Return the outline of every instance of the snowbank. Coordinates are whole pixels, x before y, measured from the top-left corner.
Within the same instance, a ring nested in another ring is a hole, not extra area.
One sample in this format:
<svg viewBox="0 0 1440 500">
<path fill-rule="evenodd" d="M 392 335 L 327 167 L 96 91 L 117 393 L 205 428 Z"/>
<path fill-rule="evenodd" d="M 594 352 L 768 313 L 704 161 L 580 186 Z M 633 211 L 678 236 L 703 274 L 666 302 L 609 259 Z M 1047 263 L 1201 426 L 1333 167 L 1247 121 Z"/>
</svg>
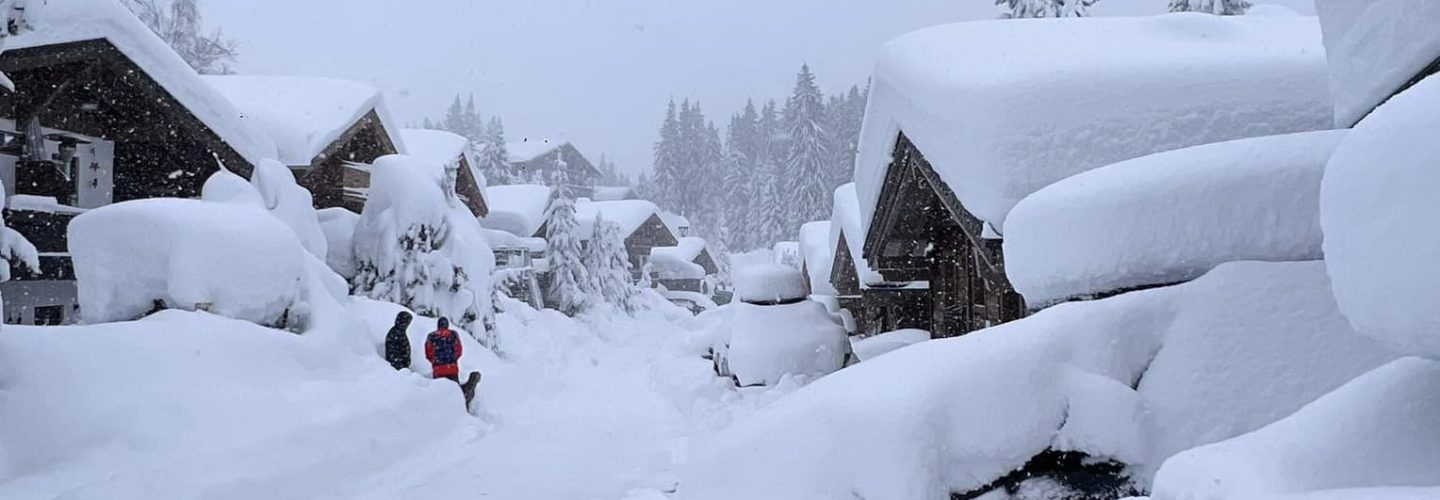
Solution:
<svg viewBox="0 0 1440 500">
<path fill-rule="evenodd" d="M 907 346 L 931 340 L 931 332 L 915 329 L 907 329 L 888 332 L 852 341 L 852 350 L 860 361 L 868 361 L 880 356 Z"/>
<path fill-rule="evenodd" d="M 293 173 L 284 165 L 275 160 L 267 159 L 256 165 L 251 177 L 251 181 L 261 198 L 264 207 L 275 217 L 289 226 L 303 246 L 313 255 L 321 259 L 328 259 L 328 244 L 326 236 L 319 222 L 310 192 L 297 184 Z"/>
<path fill-rule="evenodd" d="M 29 3 L 26 16 L 34 30 L 6 38 L 4 50 L 17 50 L 99 39 L 106 40 L 152 78 L 192 114 L 218 135 L 222 140 L 253 165 L 264 159 L 276 157 L 276 145 L 263 131 L 242 119 L 235 106 L 198 75 L 185 61 L 128 10 L 115 0 L 47 0 Z"/>
<path fill-rule="evenodd" d="M 834 193 L 832 212 L 832 223 L 829 238 L 829 244 L 833 251 L 838 250 L 840 239 L 843 236 L 862 287 L 886 282 L 879 273 L 871 269 L 863 256 L 863 247 L 866 235 L 858 202 L 855 182 L 842 185 Z"/>
<path fill-rule="evenodd" d="M 742 302 L 765 303 L 783 302 L 803 299 L 809 294 L 799 269 L 779 264 L 758 264 L 741 267 L 736 278 L 736 297 Z"/>
<path fill-rule="evenodd" d="M 1391 96 L 1440 56 L 1440 33 L 1433 28 L 1440 20 L 1440 4 L 1429 0 L 1317 0 L 1316 5 L 1323 31 L 1325 48 L 1329 63 L 1337 126 L 1352 126 L 1382 102 Z"/>
<path fill-rule="evenodd" d="M 328 266 L 339 275 L 348 280 L 354 277 L 356 273 L 356 265 L 354 253 L 354 235 L 360 216 L 346 209 L 337 207 L 318 210 L 317 218 L 327 242 L 327 252 L 325 259 Z"/>
<path fill-rule="evenodd" d="M 372 189 L 354 233 L 355 255 L 359 272 L 351 282 L 355 290 L 371 298 L 405 305 L 424 315 L 449 317 L 454 325 L 474 331 L 482 329 L 479 321 L 491 311 L 490 275 L 494 268 L 494 255 L 478 221 L 461 202 L 447 180 L 444 166 L 422 162 L 406 155 L 388 155 L 377 160 L 371 169 Z"/>
<path fill-rule="evenodd" d="M 69 226 L 69 248 L 73 258 L 83 319 L 92 323 L 132 320 L 154 310 L 157 300 L 170 308 L 194 310 L 203 308 L 220 315 L 262 324 L 277 324 L 299 300 L 299 286 L 305 269 L 306 253 L 289 227 L 263 210 L 240 205 L 183 199 L 152 199 L 125 202 L 98 208 L 76 217 Z"/>
<path fill-rule="evenodd" d="M 741 386 L 775 385 L 788 376 L 812 379 L 832 373 L 842 367 L 849 348 L 848 333 L 820 302 L 806 300 L 794 304 L 765 306 L 746 303 L 736 304 L 729 343 L 725 356 L 729 369 Z"/>
<path fill-rule="evenodd" d="M 697 451 L 682 473 L 678 498 L 689 500 L 748 498 L 824 499 L 862 497 L 871 500 L 933 498 L 974 490 L 1017 468 L 1044 450 L 1076 451 L 1129 464 L 1131 477 L 1144 486 L 1160 463 L 1176 452 L 1247 433 L 1285 416 L 1357 376 L 1392 359 L 1393 355 L 1351 330 L 1328 294 L 1324 265 L 1313 263 L 1230 263 L 1184 285 L 1053 307 L 1026 319 L 952 339 L 930 341 L 876 358 L 821 379 L 728 429 L 708 448 Z"/>
<path fill-rule="evenodd" d="M 829 239 L 832 225 L 830 221 L 805 223 L 800 229 L 799 242 L 804 268 L 808 275 L 812 294 L 833 296 L 838 293 L 830 281 L 831 271 L 833 267 L 835 246 L 830 244 Z"/>
<path fill-rule="evenodd" d="M 373 110 L 381 119 L 380 128 L 400 152 L 406 151 L 397 123 L 390 117 L 379 89 L 363 83 L 327 78 L 291 76 L 208 75 L 202 78 L 239 109 L 236 118 L 268 133 L 278 149 L 280 161 L 289 166 L 311 166 L 319 156 Z"/>
<path fill-rule="evenodd" d="M 1047 187 L 1017 203 L 1006 223 L 1004 245 L 1007 275 L 1029 304 L 1042 306 L 1075 297 L 1147 285 L 1168 284 L 1190 280 L 1223 263 L 1244 260 L 1317 260 L 1322 256 L 1319 217 L 1319 191 L 1326 163 L 1346 131 L 1321 131 L 1229 141 L 1158 153 L 1085 172 Z"/>
<path fill-rule="evenodd" d="M 1433 498 L 1440 488 L 1440 448 L 1434 445 L 1440 438 L 1440 398 L 1440 363 L 1406 357 L 1360 377 L 1284 419 L 1248 435 L 1181 453 L 1167 462 L 1156 477 L 1155 500 L 1226 498 L 1392 498 L 1407 498 L 1401 493 L 1415 493 L 1414 498 Z M 1404 492 L 1394 491 L 1374 497 L 1349 489 L 1383 487 L 1423 487 L 1431 488 Z M 1324 490 L 1343 490 L 1315 495 L 1299 495 Z"/>
<path fill-rule="evenodd" d="M 506 185 L 485 188 L 486 198 L 489 205 L 490 213 L 480 221 L 484 228 L 506 231 L 523 238 L 534 237 L 545 221 L 545 217 L 552 191 L 550 187 L 539 185 Z"/>
<path fill-rule="evenodd" d="M 1101 166 L 1165 150 L 1242 138 L 1330 128 L 1333 122 L 1327 86 L 1327 69 L 1317 23 L 1313 18 L 1249 17 L 1185 13 L 1148 17 L 1078 18 L 968 22 L 920 30 L 891 41 L 883 50 L 875 71 L 857 157 L 856 176 L 864 235 L 868 230 L 898 135 L 903 130 L 969 211 L 1002 230 L 1009 210 L 1022 198 L 1056 181 Z"/>
<path fill-rule="evenodd" d="M 1440 250 L 1440 232 L 1435 231 L 1433 215 L 1440 207 L 1435 191 L 1440 188 L 1440 172 L 1434 168 L 1434 160 L 1440 149 L 1432 134 L 1440 124 L 1440 79 L 1431 77 L 1388 102 L 1359 124 L 1334 154 L 1324 178 L 1321 195 L 1321 223 L 1325 236 L 1324 249 L 1339 306 L 1357 329 L 1407 353 L 1440 358 L 1440 310 L 1433 306 L 1440 300 L 1440 267 L 1433 258 Z"/>
</svg>

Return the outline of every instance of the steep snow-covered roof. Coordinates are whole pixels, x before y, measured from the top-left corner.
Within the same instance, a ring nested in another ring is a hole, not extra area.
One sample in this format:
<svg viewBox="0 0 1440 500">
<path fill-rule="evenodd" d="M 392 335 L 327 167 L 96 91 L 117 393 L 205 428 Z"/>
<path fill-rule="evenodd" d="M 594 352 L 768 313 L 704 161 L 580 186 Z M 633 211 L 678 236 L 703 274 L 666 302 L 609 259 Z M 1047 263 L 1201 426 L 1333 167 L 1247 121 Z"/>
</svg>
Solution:
<svg viewBox="0 0 1440 500">
<path fill-rule="evenodd" d="M 471 175 L 475 178 L 481 188 L 485 188 L 486 178 L 480 170 L 477 158 L 469 140 L 462 136 L 447 131 L 426 129 L 401 129 L 399 133 L 410 155 L 422 161 L 436 163 L 447 164 L 463 155 L 466 157 Z"/>
<path fill-rule="evenodd" d="M 831 271 L 833 266 L 835 246 L 829 244 L 832 221 L 819 221 L 803 224 L 800 230 L 799 243 L 804 266 L 811 284 L 811 293 L 819 295 L 837 295 L 838 293 L 830 281 Z"/>
<path fill-rule="evenodd" d="M 276 145 L 263 131 L 239 118 L 240 114 L 228 100 L 208 84 L 177 54 L 127 9 L 114 0 L 47 0 L 43 2 L 28 2 L 27 18 L 34 30 L 6 38 L 4 49 L 14 50 L 101 39 L 107 41 L 138 66 L 191 113 L 253 165 L 263 159 L 276 157 Z"/>
<path fill-rule="evenodd" d="M 1330 130 L 1235 140 L 1159 153 L 1095 169 L 1052 184 L 1021 201 L 1010 215 L 1005 232 L 1006 274 L 1031 306 L 1041 306 L 1074 297 L 1140 286 L 1166 284 L 1190 280 L 1225 262 L 1248 260 L 1276 261 L 1321 259 L 1320 186 L 1331 154 L 1346 135 L 1347 130 Z"/>
<path fill-rule="evenodd" d="M 489 215 L 481 220 L 481 225 L 486 228 L 506 231 L 520 237 L 532 237 L 543 224 L 551 193 L 551 188 L 541 185 L 505 185 L 485 188 L 486 198 L 490 210 Z"/>
<path fill-rule="evenodd" d="M 553 141 L 549 139 L 529 139 L 522 141 L 506 143 L 506 149 L 509 154 L 509 160 L 513 163 L 527 162 L 551 152 L 567 143 L 563 141 Z"/>
<path fill-rule="evenodd" d="M 584 240 L 588 240 L 593 233 L 595 219 L 598 214 L 607 221 L 613 222 L 619 225 L 623 236 L 628 236 L 636 231 L 652 216 L 658 216 L 661 212 L 654 203 L 644 200 L 622 200 L 618 201 L 604 201 L 576 202 L 576 217 L 579 224 L 578 230 Z M 672 235 L 678 238 L 678 234 L 674 234 L 674 229 L 667 226 L 667 230 L 671 231 Z"/>
<path fill-rule="evenodd" d="M 1440 30 L 1434 29 L 1440 22 L 1440 3 L 1432 0 L 1317 0 L 1316 5 L 1322 25 L 1330 70 L 1337 125 L 1347 127 L 1354 124 L 1440 56 Z"/>
<path fill-rule="evenodd" d="M 664 254 L 670 254 L 686 262 L 690 262 L 700 257 L 701 253 L 705 251 L 707 247 L 707 242 L 703 238 L 695 237 L 682 237 L 678 239 L 678 245 L 674 246 L 652 248 L 651 255 Z"/>
<path fill-rule="evenodd" d="M 898 133 L 904 131 L 969 211 L 1000 229 L 1012 206 L 1026 195 L 1063 178 L 1104 165 L 1160 151 L 1238 138 L 1329 128 L 1333 122 L 1327 83 L 1326 62 L 1315 18 L 1227 16 L 1185 13 L 1148 17 L 1037 19 L 968 22 L 925 29 L 901 37 L 885 45 L 875 71 L 855 171 L 864 227 L 867 233 Z"/>
<path fill-rule="evenodd" d="M 853 260 L 856 274 L 861 284 L 865 286 L 884 283 L 884 279 L 880 274 L 869 267 L 862 254 L 865 234 L 861 221 L 861 214 L 857 199 L 855 183 L 851 182 L 843 185 L 834 191 L 832 213 L 832 223 L 829 236 L 829 244 L 832 249 L 837 249 L 841 235 L 844 235 L 847 248 Z"/>
<path fill-rule="evenodd" d="M 407 152 L 397 124 L 390 118 L 379 89 L 362 83 L 329 78 L 290 76 L 212 75 L 202 77 L 240 110 L 239 118 L 266 131 L 277 145 L 281 161 L 291 166 L 308 165 L 362 118 L 373 110 L 378 115 L 389 138 L 401 153 Z"/>
<path fill-rule="evenodd" d="M 670 230 L 678 236 L 686 232 L 692 228 L 690 221 L 684 216 L 668 211 L 661 211 L 659 214 L 662 220 Z"/>
</svg>

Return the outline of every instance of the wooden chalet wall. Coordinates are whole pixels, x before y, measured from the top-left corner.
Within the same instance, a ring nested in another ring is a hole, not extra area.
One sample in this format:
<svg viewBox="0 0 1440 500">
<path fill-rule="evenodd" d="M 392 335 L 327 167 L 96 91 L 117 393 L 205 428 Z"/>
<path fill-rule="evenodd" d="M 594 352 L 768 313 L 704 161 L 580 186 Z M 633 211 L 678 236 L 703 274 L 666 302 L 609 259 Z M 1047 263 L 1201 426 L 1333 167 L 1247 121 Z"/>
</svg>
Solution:
<svg viewBox="0 0 1440 500">
<path fill-rule="evenodd" d="M 541 172 L 542 178 L 552 179 L 560 173 L 555 167 L 557 156 L 566 164 L 565 178 L 574 195 L 578 197 L 589 197 L 593 195 L 595 187 L 600 179 L 600 171 L 570 143 L 564 143 L 541 155 L 513 165 L 516 172 L 523 178 L 529 176 L 531 172 Z"/>
<path fill-rule="evenodd" d="M 363 210 L 365 198 L 359 194 L 368 191 L 370 184 L 369 170 L 349 166 L 350 163 L 370 164 L 380 157 L 398 152 L 396 145 L 392 142 L 377 113 L 373 109 L 359 120 L 339 138 L 314 158 L 309 166 L 292 166 L 301 185 L 311 191 L 316 209 L 342 207 L 357 213 Z"/>
<path fill-rule="evenodd" d="M 1013 289 L 1005 275 L 1000 240 L 982 240 L 983 222 L 966 210 L 913 143 L 902 134 L 897 137 L 892 163 L 887 170 L 871 231 L 865 245 L 866 256 L 889 281 L 930 281 L 932 334 L 936 337 L 951 337 L 1021 318 L 1027 311 L 1022 298 Z"/>
<path fill-rule="evenodd" d="M 838 293 L 837 298 L 840 307 L 850 312 L 856 323 L 856 334 L 866 336 L 902 329 L 914 329 L 931 330 L 932 303 L 928 288 L 896 284 L 892 286 L 862 286 L 856 271 L 855 263 L 847 242 L 847 235 L 842 232 L 838 241 L 832 268 L 831 283 Z"/>
<path fill-rule="evenodd" d="M 675 236 L 663 222 L 657 214 L 653 214 L 639 227 L 625 238 L 625 245 L 632 268 L 632 275 L 638 278 L 650 256 L 652 249 L 656 247 L 671 247 L 680 244 Z"/>
</svg>

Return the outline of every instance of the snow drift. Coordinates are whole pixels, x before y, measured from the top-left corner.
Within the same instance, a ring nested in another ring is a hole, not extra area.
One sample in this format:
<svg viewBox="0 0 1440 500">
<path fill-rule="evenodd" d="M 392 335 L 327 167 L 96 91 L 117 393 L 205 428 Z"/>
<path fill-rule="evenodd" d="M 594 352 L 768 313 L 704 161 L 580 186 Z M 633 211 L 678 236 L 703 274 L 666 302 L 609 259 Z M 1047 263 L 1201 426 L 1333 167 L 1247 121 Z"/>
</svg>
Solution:
<svg viewBox="0 0 1440 500">
<path fill-rule="evenodd" d="M 1440 173 L 1433 162 L 1440 149 L 1433 136 L 1440 123 L 1440 79 L 1432 77 L 1390 100 L 1357 126 L 1332 157 L 1322 185 L 1321 220 L 1325 236 L 1324 250 L 1339 306 L 1357 329 L 1410 354 L 1440 358 L 1440 310 L 1434 306 L 1440 299 L 1440 268 L 1434 257 L 1440 250 L 1440 235 L 1433 216 L 1440 208 L 1440 200 L 1434 195 L 1440 187 Z"/>
<path fill-rule="evenodd" d="M 1382 102 L 1391 96 L 1440 56 L 1440 33 L 1433 28 L 1440 22 L 1440 3 L 1429 0 L 1316 0 L 1316 7 L 1323 30 L 1325 51 L 1328 56 L 1337 127 L 1352 126 Z"/>
<path fill-rule="evenodd" d="M 1016 205 L 1005 225 L 1006 273 L 1030 305 L 1043 306 L 1070 298 L 1142 286 L 1188 281 L 1223 263 L 1244 260 L 1315 260 L 1321 257 L 1319 210 L 1320 184 L 1328 158 L 1345 135 L 1345 131 L 1321 131 L 1229 141 L 1159 153 L 1103 167 L 1062 180 L 1031 195 Z"/>
<path fill-rule="evenodd" d="M 1349 328 L 1330 296 L 1322 263 L 1229 263 L 1190 283 L 1090 302 L 1060 305 L 1025 319 L 954 339 L 925 342 L 887 354 L 823 378 L 727 430 L 709 447 L 698 451 L 682 473 L 679 494 L 683 500 L 750 498 L 825 499 L 862 497 L 872 500 L 932 498 L 979 489 L 1045 450 L 1076 451 L 1129 464 L 1133 481 L 1144 486 L 1162 461 L 1180 451 L 1253 431 L 1286 415 L 1394 356 Z"/>
<path fill-rule="evenodd" d="M 1148 17 L 976 21 L 929 28 L 905 35 L 885 45 L 876 67 L 857 158 L 855 179 L 866 233 L 900 132 L 910 139 L 970 212 L 1000 229 L 1017 201 L 1055 181 L 1101 166 L 1165 150 L 1242 138 L 1330 128 L 1333 123 L 1324 50 L 1315 18 L 1251 17 L 1185 13 Z"/>
</svg>

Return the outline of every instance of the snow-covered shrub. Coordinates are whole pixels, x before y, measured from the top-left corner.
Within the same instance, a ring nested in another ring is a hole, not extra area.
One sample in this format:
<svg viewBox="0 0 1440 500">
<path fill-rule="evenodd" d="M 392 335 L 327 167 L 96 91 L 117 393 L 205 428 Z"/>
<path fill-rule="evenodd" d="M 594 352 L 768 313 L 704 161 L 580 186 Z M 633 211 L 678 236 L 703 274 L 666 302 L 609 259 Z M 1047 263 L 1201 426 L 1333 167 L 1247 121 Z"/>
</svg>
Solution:
<svg viewBox="0 0 1440 500">
<path fill-rule="evenodd" d="M 321 259 L 328 259 L 328 246 L 326 236 L 318 220 L 311 193 L 297 183 L 294 174 L 284 164 L 272 159 L 266 159 L 259 162 L 251 176 L 251 182 L 259 193 L 265 208 L 274 216 L 290 227 L 305 248 L 313 255 Z"/>
<path fill-rule="evenodd" d="M 343 208 L 336 207 L 319 210 L 317 216 L 322 231 L 327 242 L 327 253 L 324 259 L 330 268 L 347 280 L 353 279 L 357 271 L 356 266 L 354 248 L 354 238 L 355 230 L 359 223 L 360 215 Z"/>
<path fill-rule="evenodd" d="M 546 305 L 573 317 L 589 305 L 591 292 L 590 287 L 592 283 L 582 259 L 582 250 L 580 226 L 576 218 L 574 200 L 570 197 L 569 190 L 562 185 L 552 199 L 545 226 L 550 275 L 546 288 Z"/>
<path fill-rule="evenodd" d="M 490 277 L 494 264 L 494 256 L 476 219 L 461 202 L 451 186 L 444 166 L 416 161 L 405 155 L 389 155 L 376 160 L 371 171 L 372 189 L 354 233 L 356 275 L 350 282 L 352 291 L 376 299 L 403 305 L 425 316 L 450 318 L 453 324 L 477 334 L 485 331 L 484 318 L 492 312 Z"/>
<path fill-rule="evenodd" d="M 192 310 L 203 309 L 219 315 L 269 325 L 286 323 L 290 308 L 300 300 L 300 283 L 304 276 L 307 253 L 288 226 L 260 208 L 249 204 L 179 199 L 152 199 L 123 202 L 95 209 L 76 217 L 69 226 L 69 248 L 73 257 L 82 317 L 92 323 L 132 320 L 161 308 Z M 216 196 L 221 187 L 233 187 L 236 179 L 248 190 L 249 185 L 234 175 L 221 171 L 216 182 L 207 183 L 206 195 Z M 232 200 L 245 200 L 244 190 L 232 189 Z"/>
<path fill-rule="evenodd" d="M 1074 297 L 1146 285 L 1169 284 L 1194 279 L 1221 263 L 1245 260 L 1315 260 L 1321 257 L 1319 210 L 1320 183 L 1329 157 L 1347 132 L 1335 130 L 1251 138 L 1192 147 L 1154 154 L 1084 172 L 1041 189 L 1016 205 L 1004 226 L 1006 274 L 1031 306 L 1042 306 Z"/>
<path fill-rule="evenodd" d="M 1079 452 L 1096 461 L 1112 460 L 1129 466 L 1123 473 L 1144 490 L 1158 465 L 1180 451 L 1247 433 L 1277 420 L 1396 356 L 1352 330 L 1335 308 L 1322 263 L 1230 263 L 1188 284 L 1117 296 L 1103 300 L 1059 305 L 1025 319 L 951 339 L 929 341 L 892 352 L 821 379 L 724 431 L 710 446 L 695 450 L 681 475 L 679 499 L 785 498 L 791 500 L 944 498 L 952 492 L 975 492 L 1047 452 Z"/>
<path fill-rule="evenodd" d="M 1413 358 L 1397 360 L 1360 377 L 1285 418 L 1250 434 L 1180 453 L 1166 462 L 1156 477 L 1153 499 L 1166 500 L 1213 498 L 1300 498 L 1300 494 L 1331 490 L 1329 495 L 1302 498 L 1349 499 L 1392 498 L 1363 488 L 1390 487 L 1396 499 L 1440 498 L 1440 433 L 1440 363 Z"/>
<path fill-rule="evenodd" d="M 624 312 L 633 312 L 635 307 L 632 302 L 637 291 L 631 283 L 630 265 L 620 228 L 616 223 L 606 221 L 598 213 L 593 225 L 596 233 L 591 237 L 590 244 L 584 249 L 583 262 L 591 281 L 591 288 L 598 298 Z"/>
<path fill-rule="evenodd" d="M 1321 189 L 1321 214 L 1326 260 L 1340 308 L 1358 330 L 1410 354 L 1440 358 L 1440 270 L 1440 235 L 1433 216 L 1440 211 L 1440 173 L 1435 160 L 1440 154 L 1440 142 L 1434 141 L 1434 132 L 1440 125 L 1440 78 L 1430 77 L 1383 105 L 1353 129 L 1331 158 Z"/>
<path fill-rule="evenodd" d="M 735 304 L 732 330 L 725 356 L 730 372 L 742 386 L 777 384 L 787 376 L 799 376 L 811 379 L 829 374 L 842 367 L 849 350 L 848 331 L 818 302 L 805 300 L 797 303 L 765 306 L 746 303 Z"/>
<path fill-rule="evenodd" d="M 794 301 L 804 299 L 808 294 L 801 272 L 797 267 L 778 264 L 757 264 L 744 267 L 739 270 L 736 281 L 737 297 L 740 301 L 756 303 L 773 303 Z"/>
</svg>

